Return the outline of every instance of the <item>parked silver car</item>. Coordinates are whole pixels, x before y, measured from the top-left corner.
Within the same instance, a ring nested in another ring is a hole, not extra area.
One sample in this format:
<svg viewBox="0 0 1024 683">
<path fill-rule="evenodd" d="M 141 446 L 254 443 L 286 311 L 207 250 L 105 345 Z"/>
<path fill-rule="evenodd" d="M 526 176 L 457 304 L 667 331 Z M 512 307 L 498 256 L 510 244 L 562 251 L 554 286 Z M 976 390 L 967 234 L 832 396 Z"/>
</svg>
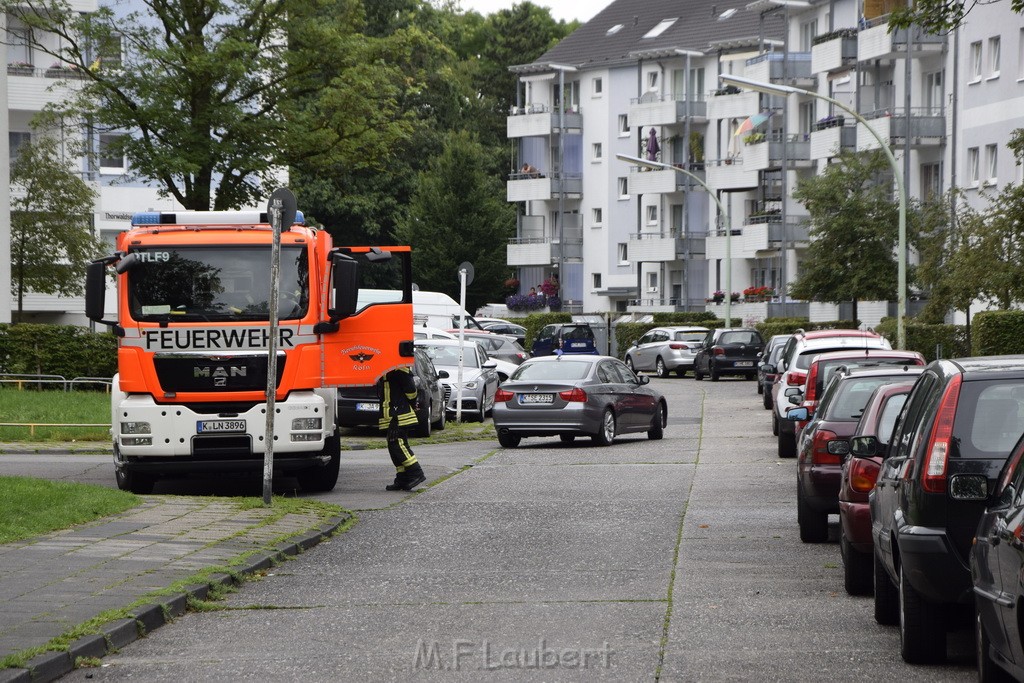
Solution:
<svg viewBox="0 0 1024 683">
<path fill-rule="evenodd" d="M 611 357 L 584 355 L 562 355 L 531 358 L 523 363 L 498 390 L 493 411 L 493 419 L 500 445 L 509 449 L 518 446 L 522 438 L 532 436 L 559 436 L 563 442 L 571 442 L 578 436 L 590 436 L 596 445 L 607 446 L 620 434 L 646 432 L 650 439 L 662 439 L 667 417 L 667 404 L 663 394 L 650 386 L 648 376 L 638 376 L 619 360 Z"/>
<path fill-rule="evenodd" d="M 636 371 L 654 371 L 660 377 L 666 377 L 673 371 L 680 377 L 684 377 L 687 371 L 692 370 L 696 353 L 709 331 L 706 327 L 687 326 L 689 327 L 660 327 L 649 330 L 627 350 L 624 360 L 627 366 Z"/>
<path fill-rule="evenodd" d="M 461 348 L 458 340 L 436 339 L 416 339 L 415 346 L 424 349 L 438 371 L 445 370 L 449 376 L 442 379 L 445 403 L 449 416 L 457 412 L 459 396 L 458 385 L 460 354 L 462 358 L 462 411 L 482 422 L 493 407 L 499 380 L 495 362 L 473 341 L 466 340 Z"/>
</svg>

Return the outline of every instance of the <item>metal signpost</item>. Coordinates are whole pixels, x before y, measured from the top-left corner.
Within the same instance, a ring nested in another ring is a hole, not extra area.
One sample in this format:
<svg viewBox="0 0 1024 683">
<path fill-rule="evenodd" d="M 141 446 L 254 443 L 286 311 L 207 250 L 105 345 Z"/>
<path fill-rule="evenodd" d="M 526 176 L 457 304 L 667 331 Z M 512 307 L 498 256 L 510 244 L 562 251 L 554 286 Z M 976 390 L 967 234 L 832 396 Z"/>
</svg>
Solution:
<svg viewBox="0 0 1024 683">
<path fill-rule="evenodd" d="M 287 188 L 279 188 L 272 193 L 268 202 L 267 213 L 273 229 L 273 240 L 271 256 L 268 350 L 266 401 L 266 422 L 263 487 L 263 504 L 270 507 L 272 498 L 274 422 L 277 381 L 277 350 L 279 318 L 278 312 L 280 283 L 279 279 L 280 269 L 281 233 L 285 225 L 291 226 L 296 216 L 296 198 Z"/>
<path fill-rule="evenodd" d="M 460 289 L 459 340 L 459 358 L 456 393 L 457 401 L 456 406 L 456 420 L 461 424 L 462 416 L 463 376 L 465 345 L 464 347 L 465 337 L 464 333 L 466 321 L 465 316 L 466 292 L 468 285 L 472 283 L 475 274 L 473 265 L 469 262 L 462 262 L 458 268 L 458 277 L 460 284 Z"/>
</svg>

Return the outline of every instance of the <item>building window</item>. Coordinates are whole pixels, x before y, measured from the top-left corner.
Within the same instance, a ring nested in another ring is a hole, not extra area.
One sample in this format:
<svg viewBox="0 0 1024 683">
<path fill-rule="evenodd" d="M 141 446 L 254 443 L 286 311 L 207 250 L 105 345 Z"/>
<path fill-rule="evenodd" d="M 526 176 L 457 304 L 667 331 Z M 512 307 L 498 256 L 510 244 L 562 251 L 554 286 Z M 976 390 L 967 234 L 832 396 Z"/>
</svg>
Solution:
<svg viewBox="0 0 1024 683">
<path fill-rule="evenodd" d="M 799 51 L 804 52 L 810 52 L 812 48 L 813 40 L 817 35 L 817 19 L 800 24 Z"/>
<path fill-rule="evenodd" d="M 620 114 L 618 117 L 618 129 L 620 137 L 628 136 L 630 133 L 628 122 L 628 116 L 625 114 Z"/>
<path fill-rule="evenodd" d="M 982 74 L 982 43 L 979 41 L 971 43 L 970 47 L 969 78 L 970 82 L 976 82 L 981 80 Z"/>
<path fill-rule="evenodd" d="M 601 289 L 602 285 L 602 273 L 596 272 L 592 274 L 592 287 L 595 291 Z"/>
<path fill-rule="evenodd" d="M 647 75 L 647 84 L 648 90 L 655 90 L 658 86 L 658 71 L 650 71 Z"/>
<path fill-rule="evenodd" d="M 101 134 L 99 141 L 100 172 L 108 174 L 115 173 L 123 173 L 127 167 L 121 141 L 122 135 L 116 134 Z"/>
<path fill-rule="evenodd" d="M 921 192 L 922 198 L 925 202 L 938 200 L 942 192 L 941 177 L 941 166 L 938 162 L 937 163 L 922 164 L 921 169 Z"/>
<path fill-rule="evenodd" d="M 650 205 L 646 207 L 647 224 L 656 224 L 658 220 L 658 207 L 655 205 Z"/>
<path fill-rule="evenodd" d="M 663 33 L 677 21 L 677 17 L 663 20 L 643 36 L 644 39 L 654 38 L 659 36 Z"/>
<path fill-rule="evenodd" d="M 603 91 L 603 83 L 602 78 L 598 77 L 592 80 L 593 90 L 593 95 L 597 96 L 601 95 Z"/>
<path fill-rule="evenodd" d="M 968 181 L 969 185 L 973 186 L 977 186 L 979 182 L 979 148 L 975 147 L 967 149 L 967 159 Z"/>
<path fill-rule="evenodd" d="M 988 56 L 989 78 L 998 78 L 1000 70 L 1000 36 L 994 36 L 989 39 L 988 44 Z"/>
<path fill-rule="evenodd" d="M 592 209 L 592 222 L 594 226 L 598 226 L 602 225 L 603 221 L 603 209 L 598 207 Z"/>
<path fill-rule="evenodd" d="M 31 133 L 25 132 L 14 132 L 12 131 L 8 133 L 9 137 L 9 151 L 10 161 L 13 162 L 18 156 L 22 148 L 31 142 Z"/>
<path fill-rule="evenodd" d="M 647 274 L 647 287 L 649 292 L 654 293 L 658 292 L 658 273 L 652 272 Z"/>
<path fill-rule="evenodd" d="M 7 43 L 8 61 L 8 65 L 28 65 L 32 64 L 30 41 L 31 31 L 28 27 L 20 27 L 16 28 L 12 27 L 7 30 L 8 44 Z M 13 23 L 14 20 L 9 17 L 7 20 Z"/>
<path fill-rule="evenodd" d="M 924 74 L 924 105 L 926 109 L 926 115 L 941 115 L 944 109 L 943 78 L 943 71 L 928 73 Z"/>
<path fill-rule="evenodd" d="M 592 158 L 594 161 L 598 161 L 602 159 L 603 155 L 603 150 L 602 143 L 598 142 L 599 143 L 593 143 L 592 148 Z"/>
<path fill-rule="evenodd" d="M 122 37 L 118 35 L 112 35 L 96 47 L 96 59 L 94 63 L 96 67 L 116 68 L 121 66 L 122 60 Z"/>
<path fill-rule="evenodd" d="M 988 144 L 985 149 L 986 153 L 985 162 L 986 160 L 987 184 L 995 184 L 998 176 L 997 171 L 997 144 Z"/>
<path fill-rule="evenodd" d="M 628 243 L 617 243 L 617 252 L 619 265 L 628 265 Z"/>
<path fill-rule="evenodd" d="M 628 192 L 628 179 L 625 177 L 619 177 L 617 180 L 619 199 L 628 199 L 629 195 Z"/>
<path fill-rule="evenodd" d="M 809 134 L 815 121 L 815 103 L 812 101 L 808 102 L 803 102 L 799 104 L 799 132 L 805 134 Z"/>
<path fill-rule="evenodd" d="M 1018 80 L 1024 80 L 1024 28 L 1020 29 L 1018 44 L 1018 74 L 1017 76 Z"/>
</svg>

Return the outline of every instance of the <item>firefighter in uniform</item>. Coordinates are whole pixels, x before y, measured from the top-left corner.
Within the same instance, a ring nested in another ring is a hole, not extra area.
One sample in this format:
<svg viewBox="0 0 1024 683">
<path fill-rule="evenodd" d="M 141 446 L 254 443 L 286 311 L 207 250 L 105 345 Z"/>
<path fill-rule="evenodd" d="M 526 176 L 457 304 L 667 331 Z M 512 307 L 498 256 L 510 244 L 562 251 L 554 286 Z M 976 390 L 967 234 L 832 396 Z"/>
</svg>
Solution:
<svg viewBox="0 0 1024 683">
<path fill-rule="evenodd" d="M 425 475 L 410 447 L 407 434 L 408 428 L 418 422 L 414 407 L 417 399 L 417 389 L 409 367 L 404 367 L 390 371 L 378 384 L 381 412 L 379 427 L 386 430 L 388 450 L 393 463 L 396 468 L 396 476 L 394 482 L 385 488 L 390 491 L 409 491 L 425 481 Z"/>
</svg>

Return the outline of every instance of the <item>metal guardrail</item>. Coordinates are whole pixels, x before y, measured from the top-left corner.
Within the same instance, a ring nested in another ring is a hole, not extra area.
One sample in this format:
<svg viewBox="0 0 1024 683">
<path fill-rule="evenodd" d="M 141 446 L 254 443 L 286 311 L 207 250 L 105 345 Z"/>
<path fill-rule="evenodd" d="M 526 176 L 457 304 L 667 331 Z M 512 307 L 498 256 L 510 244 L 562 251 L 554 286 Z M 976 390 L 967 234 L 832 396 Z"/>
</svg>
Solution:
<svg viewBox="0 0 1024 683">
<path fill-rule="evenodd" d="M 43 384 L 60 385 L 65 392 L 74 389 L 76 385 L 95 384 L 105 385 L 107 394 L 111 390 L 112 378 L 98 377 L 77 377 L 70 380 L 60 375 L 36 374 L 0 373 L 0 384 L 16 384 L 19 390 L 24 390 L 26 385 L 39 385 L 39 389 Z"/>
</svg>

